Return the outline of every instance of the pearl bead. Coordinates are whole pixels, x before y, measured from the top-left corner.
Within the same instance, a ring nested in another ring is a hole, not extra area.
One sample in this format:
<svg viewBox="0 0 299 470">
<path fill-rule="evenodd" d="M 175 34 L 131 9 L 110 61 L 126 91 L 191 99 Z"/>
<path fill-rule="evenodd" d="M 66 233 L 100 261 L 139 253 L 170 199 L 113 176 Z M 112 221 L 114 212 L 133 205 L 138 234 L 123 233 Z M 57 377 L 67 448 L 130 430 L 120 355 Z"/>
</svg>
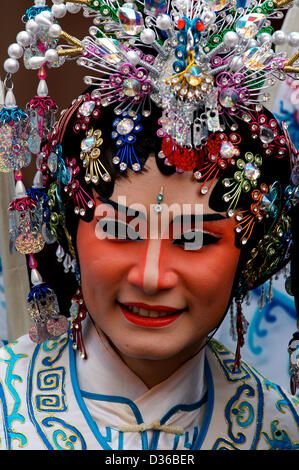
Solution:
<svg viewBox="0 0 299 470">
<path fill-rule="evenodd" d="M 34 19 L 30 19 L 26 24 L 26 30 L 27 32 L 35 34 L 40 30 L 40 26 L 38 25 Z"/>
<path fill-rule="evenodd" d="M 32 269 L 31 272 L 31 283 L 34 285 L 38 285 L 44 282 L 40 274 L 36 269 Z"/>
<path fill-rule="evenodd" d="M 128 51 L 126 55 L 128 59 L 129 62 L 133 65 L 137 65 L 140 59 L 139 55 L 136 52 L 132 51 Z"/>
<path fill-rule="evenodd" d="M 287 39 L 288 43 L 290 46 L 295 47 L 299 46 L 299 33 L 297 32 L 292 32 L 288 34 Z"/>
<path fill-rule="evenodd" d="M 34 0 L 35 6 L 45 6 L 46 4 L 46 0 Z"/>
<path fill-rule="evenodd" d="M 243 67 L 244 63 L 242 58 L 239 56 L 234 56 L 230 63 L 230 69 L 234 72 L 238 71 L 239 70 Z"/>
<path fill-rule="evenodd" d="M 216 16 L 215 12 L 209 10 L 204 12 L 201 18 L 202 20 L 206 25 L 214 23 L 216 19 Z"/>
<path fill-rule="evenodd" d="M 66 5 L 64 4 L 54 4 L 52 7 L 52 11 L 53 15 L 57 18 L 61 18 L 65 16 L 67 11 Z"/>
<path fill-rule="evenodd" d="M 48 93 L 48 88 L 45 80 L 40 80 L 39 85 L 37 91 L 37 95 L 40 97 L 47 97 L 49 92 Z"/>
<path fill-rule="evenodd" d="M 158 16 L 156 22 L 157 27 L 162 30 L 166 30 L 165 31 L 169 29 L 171 24 L 171 20 L 169 16 L 165 14 Z"/>
<path fill-rule="evenodd" d="M 26 196 L 26 190 L 24 184 L 21 180 L 19 180 L 16 182 L 15 189 L 15 196 L 18 198 Z"/>
<path fill-rule="evenodd" d="M 54 38 L 55 38 L 59 37 L 62 31 L 62 28 L 57 24 L 53 24 L 49 29 L 49 35 Z"/>
<path fill-rule="evenodd" d="M 78 13 L 81 9 L 81 5 L 79 5 L 73 4 L 69 2 L 67 2 L 66 5 L 67 11 L 70 13 L 74 14 Z"/>
<path fill-rule="evenodd" d="M 272 36 L 272 42 L 276 45 L 283 45 L 286 41 L 286 35 L 283 30 L 278 30 L 274 32 Z"/>
<path fill-rule="evenodd" d="M 46 11 L 39 13 L 35 18 L 35 22 L 40 26 L 50 27 L 52 24 L 51 17 L 50 17 L 47 15 L 45 15 Z"/>
<path fill-rule="evenodd" d="M 239 41 L 239 37 L 238 34 L 233 31 L 229 31 L 224 34 L 223 39 L 224 44 L 232 49 L 233 48 L 238 45 Z"/>
<path fill-rule="evenodd" d="M 46 61 L 51 62 L 56 62 L 58 59 L 58 55 L 56 50 L 54 49 L 50 49 L 45 52 L 45 57 Z"/>
<path fill-rule="evenodd" d="M 16 73 L 19 69 L 19 63 L 16 59 L 12 58 L 8 58 L 4 63 L 4 70 L 8 73 L 12 74 Z"/>
<path fill-rule="evenodd" d="M 65 1 L 63 0 L 52 0 L 52 3 L 55 4 L 61 4 Z"/>
<path fill-rule="evenodd" d="M 8 90 L 5 97 L 5 107 L 10 108 L 16 107 L 16 100 L 14 94 L 12 90 Z"/>
<path fill-rule="evenodd" d="M 31 69 L 36 70 L 40 68 L 44 64 L 46 60 L 45 57 L 39 56 L 34 56 L 29 59 L 29 65 Z"/>
<path fill-rule="evenodd" d="M 247 49 L 255 47 L 258 45 L 257 41 L 255 39 L 251 38 L 248 42 L 247 45 Z"/>
<path fill-rule="evenodd" d="M 151 44 L 154 42 L 155 38 L 155 32 L 152 30 L 148 28 L 146 28 L 141 32 L 140 37 L 141 41 L 145 44 Z"/>
<path fill-rule="evenodd" d="M 257 38 L 257 42 L 260 46 L 261 45 L 267 42 L 271 42 L 272 40 L 272 38 L 270 34 L 268 33 L 261 33 Z"/>
<path fill-rule="evenodd" d="M 14 59 L 19 59 L 22 57 L 23 53 L 23 49 L 18 43 L 14 43 L 10 45 L 8 49 L 8 53 L 9 57 L 13 58 Z"/>
<path fill-rule="evenodd" d="M 23 47 L 28 47 L 31 43 L 33 39 L 31 35 L 26 31 L 22 31 L 17 35 L 16 39 L 18 44 Z"/>
</svg>

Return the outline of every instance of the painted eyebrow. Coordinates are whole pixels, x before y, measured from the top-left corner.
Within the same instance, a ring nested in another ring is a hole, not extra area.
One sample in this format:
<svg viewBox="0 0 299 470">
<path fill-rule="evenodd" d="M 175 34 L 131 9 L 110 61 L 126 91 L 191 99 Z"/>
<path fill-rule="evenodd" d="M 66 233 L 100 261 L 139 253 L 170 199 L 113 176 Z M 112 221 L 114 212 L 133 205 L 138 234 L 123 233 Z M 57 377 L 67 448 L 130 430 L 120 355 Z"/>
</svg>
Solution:
<svg viewBox="0 0 299 470">
<path fill-rule="evenodd" d="M 108 198 L 100 196 L 97 196 L 97 199 L 101 202 L 106 204 L 110 204 L 116 211 L 126 213 L 129 209 L 131 213 L 133 208 L 129 208 L 125 206 L 121 205 L 114 201 Z M 228 218 L 219 213 L 210 213 L 208 214 L 203 214 L 201 219 L 200 215 L 200 220 L 204 222 L 224 220 Z M 191 222 L 194 223 L 199 215 L 191 214 L 184 214 L 182 215 L 175 216 L 171 223 L 176 223 L 183 222 L 184 218 L 191 217 Z M 143 212 L 136 210 L 135 215 L 142 217 L 146 221 L 146 216 Z M 134 214 L 131 215 L 134 216 Z"/>
</svg>

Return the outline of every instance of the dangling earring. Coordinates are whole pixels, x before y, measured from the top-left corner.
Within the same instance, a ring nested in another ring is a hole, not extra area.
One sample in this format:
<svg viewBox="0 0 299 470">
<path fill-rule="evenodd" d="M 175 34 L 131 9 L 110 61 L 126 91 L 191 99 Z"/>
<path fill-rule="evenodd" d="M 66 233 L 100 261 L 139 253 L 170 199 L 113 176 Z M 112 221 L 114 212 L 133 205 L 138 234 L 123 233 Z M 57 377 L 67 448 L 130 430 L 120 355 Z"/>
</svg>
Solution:
<svg viewBox="0 0 299 470">
<path fill-rule="evenodd" d="M 82 332 L 82 322 L 86 317 L 87 311 L 85 305 L 81 288 L 78 288 L 75 295 L 73 297 L 71 303 L 70 311 L 71 317 L 71 329 L 73 336 L 73 348 L 79 351 L 81 359 L 87 359 L 87 356 L 84 344 Z"/>
<path fill-rule="evenodd" d="M 240 367 L 241 354 L 240 350 L 242 346 L 243 348 L 244 342 L 244 334 L 246 334 L 248 327 L 249 324 L 244 315 L 242 311 L 242 300 L 244 299 L 237 298 L 236 301 L 237 312 L 236 317 L 237 342 L 237 346 L 235 356 L 235 361 L 233 367 L 233 372 Z"/>
</svg>

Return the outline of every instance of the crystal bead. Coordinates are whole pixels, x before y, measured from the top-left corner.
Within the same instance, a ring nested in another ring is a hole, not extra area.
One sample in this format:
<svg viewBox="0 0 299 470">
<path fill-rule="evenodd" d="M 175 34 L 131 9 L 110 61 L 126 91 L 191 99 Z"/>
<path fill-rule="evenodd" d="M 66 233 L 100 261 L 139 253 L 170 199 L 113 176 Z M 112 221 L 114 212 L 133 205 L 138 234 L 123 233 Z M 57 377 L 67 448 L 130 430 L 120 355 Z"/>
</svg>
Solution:
<svg viewBox="0 0 299 470">
<path fill-rule="evenodd" d="M 192 66 L 184 76 L 188 84 L 194 87 L 198 86 L 201 82 L 203 78 L 203 75 L 199 66 L 195 65 L 193 66 Z"/>
<path fill-rule="evenodd" d="M 135 79 L 131 78 L 124 80 L 123 85 L 123 90 L 126 96 L 133 97 L 137 95 L 140 91 L 141 85 L 139 81 Z"/>
<path fill-rule="evenodd" d="M 84 102 L 80 107 L 79 110 L 78 110 L 80 114 L 86 117 L 90 116 L 94 110 L 95 106 L 95 102 L 93 101 L 86 101 L 88 102 Z"/>
<path fill-rule="evenodd" d="M 264 65 L 272 55 L 270 51 L 266 51 L 264 47 L 252 47 L 247 50 L 244 54 L 244 58 L 243 58 L 245 66 L 250 70 L 258 70 L 264 66 Z"/>
<path fill-rule="evenodd" d="M 144 24 L 142 14 L 137 11 L 133 10 L 135 9 L 125 7 L 121 7 L 118 11 L 119 19 L 120 23 L 127 34 L 130 35 L 134 36 L 138 34 L 143 30 L 144 26 Z"/>
<path fill-rule="evenodd" d="M 137 172 L 140 171 L 141 167 L 140 168 L 140 164 L 136 163 L 135 162 L 132 166 L 133 171 Z"/>
<path fill-rule="evenodd" d="M 232 89 L 225 89 L 220 93 L 219 97 L 219 101 L 222 106 L 226 108 L 231 108 L 235 106 L 238 100 L 238 94 L 236 90 Z"/>
<path fill-rule="evenodd" d="M 81 144 L 81 148 L 83 152 L 90 152 L 94 146 L 96 141 L 94 136 L 90 136 L 83 140 Z"/>
<path fill-rule="evenodd" d="M 102 177 L 102 179 L 106 182 L 112 181 L 111 180 L 111 178 L 109 174 L 107 173 L 105 173 Z M 93 205 L 92 206 L 93 208 Z"/>
<path fill-rule="evenodd" d="M 246 15 L 245 15 L 238 19 L 236 23 L 236 31 L 238 35 L 245 39 L 250 39 L 254 37 L 263 26 L 267 17 L 263 14 L 255 13 L 251 13 Z"/>
<path fill-rule="evenodd" d="M 157 17 L 157 16 L 161 14 L 166 13 L 167 9 L 167 2 L 164 0 L 145 0 L 145 10 L 149 15 Z"/>
<path fill-rule="evenodd" d="M 221 145 L 220 154 L 222 157 L 227 158 L 231 158 L 235 155 L 236 149 L 232 143 L 228 141 L 223 141 Z"/>
<path fill-rule="evenodd" d="M 120 169 L 121 171 L 125 171 L 127 168 L 127 167 L 126 163 L 121 163 L 120 165 Z"/>
<path fill-rule="evenodd" d="M 244 175 L 248 180 L 252 181 L 256 180 L 259 176 L 260 175 L 260 171 L 259 170 L 255 164 L 250 162 L 245 165 Z"/>
<path fill-rule="evenodd" d="M 57 156 L 53 151 L 49 156 L 47 162 L 48 167 L 51 172 L 52 173 L 56 173 L 57 169 Z"/>
<path fill-rule="evenodd" d="M 112 64 L 116 64 L 120 62 L 121 60 L 119 56 L 119 53 L 114 41 L 112 39 L 103 37 L 105 38 L 97 38 L 96 42 L 98 46 L 97 50 L 97 54 L 98 54 L 103 57 L 106 61 Z"/>
<path fill-rule="evenodd" d="M 124 118 L 118 123 L 117 128 L 117 132 L 121 135 L 126 135 L 130 133 L 134 128 L 134 124 L 133 120 L 128 118 Z"/>
<path fill-rule="evenodd" d="M 273 131 L 269 128 L 265 126 L 261 126 L 260 129 L 260 137 L 261 141 L 265 144 L 269 144 L 270 143 L 274 140 L 274 135 Z"/>
</svg>

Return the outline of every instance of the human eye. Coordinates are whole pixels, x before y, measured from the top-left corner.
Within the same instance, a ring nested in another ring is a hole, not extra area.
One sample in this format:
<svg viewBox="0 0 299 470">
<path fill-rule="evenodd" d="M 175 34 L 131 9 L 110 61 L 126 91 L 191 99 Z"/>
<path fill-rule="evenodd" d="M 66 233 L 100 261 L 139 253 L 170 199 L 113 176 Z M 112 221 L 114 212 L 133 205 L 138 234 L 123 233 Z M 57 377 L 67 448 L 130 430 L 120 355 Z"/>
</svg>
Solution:
<svg viewBox="0 0 299 470">
<path fill-rule="evenodd" d="M 96 228 L 96 236 L 101 239 L 119 240 L 130 241 L 144 241 L 138 231 L 134 230 L 131 226 L 127 224 L 122 221 L 115 219 L 109 219 L 105 218 L 97 221 Z"/>
<path fill-rule="evenodd" d="M 209 246 L 210 245 L 215 244 L 221 239 L 213 235 L 208 232 L 203 231 L 194 229 L 184 233 L 174 240 L 172 244 L 181 248 L 187 251 L 198 250 L 205 246 Z"/>
</svg>

